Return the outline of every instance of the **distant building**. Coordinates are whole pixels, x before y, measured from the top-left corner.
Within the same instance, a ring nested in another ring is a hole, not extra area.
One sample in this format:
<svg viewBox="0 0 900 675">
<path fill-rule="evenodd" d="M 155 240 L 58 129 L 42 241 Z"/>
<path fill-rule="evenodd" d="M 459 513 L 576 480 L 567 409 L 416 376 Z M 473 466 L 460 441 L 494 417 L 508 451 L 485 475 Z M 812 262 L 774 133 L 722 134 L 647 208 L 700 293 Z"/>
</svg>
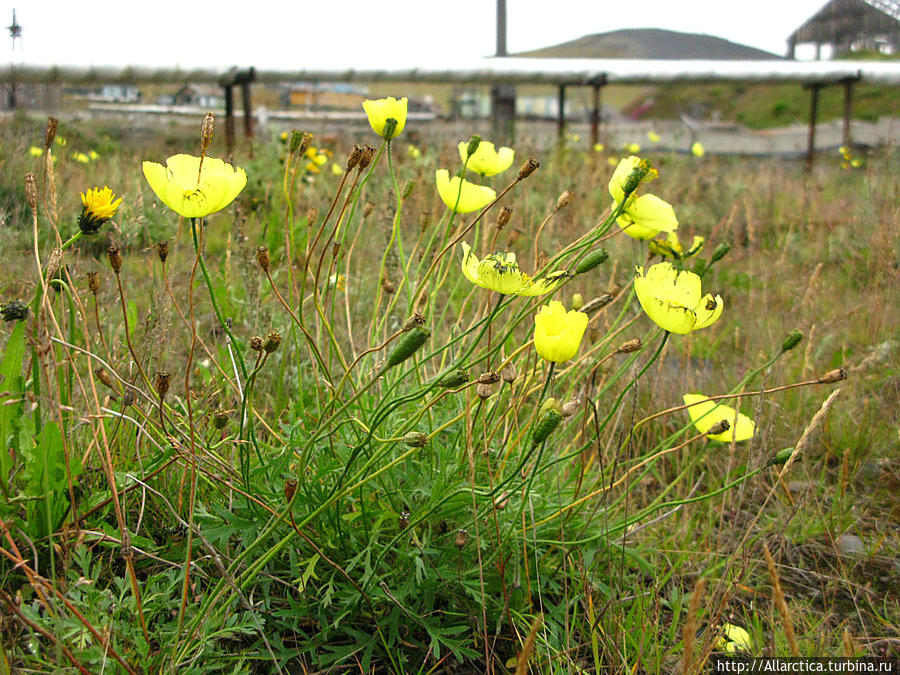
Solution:
<svg viewBox="0 0 900 675">
<path fill-rule="evenodd" d="M 360 108 L 362 102 L 366 97 L 366 90 L 353 84 L 299 83 L 287 86 L 283 91 L 281 97 L 281 104 L 288 108 L 303 108 L 309 110 L 355 110 Z"/>
<path fill-rule="evenodd" d="M 224 105 L 223 100 L 223 96 L 221 88 L 213 85 L 207 85 L 185 84 L 176 91 L 172 98 L 172 104 L 180 106 L 196 106 L 206 108 L 220 108 Z"/>
<path fill-rule="evenodd" d="M 831 0 L 788 37 L 788 58 L 795 58 L 797 45 L 810 44 L 815 45 L 816 59 L 821 58 L 823 45 L 830 48 L 832 58 L 860 51 L 870 51 L 896 55 L 900 49 L 900 0 Z"/>
</svg>

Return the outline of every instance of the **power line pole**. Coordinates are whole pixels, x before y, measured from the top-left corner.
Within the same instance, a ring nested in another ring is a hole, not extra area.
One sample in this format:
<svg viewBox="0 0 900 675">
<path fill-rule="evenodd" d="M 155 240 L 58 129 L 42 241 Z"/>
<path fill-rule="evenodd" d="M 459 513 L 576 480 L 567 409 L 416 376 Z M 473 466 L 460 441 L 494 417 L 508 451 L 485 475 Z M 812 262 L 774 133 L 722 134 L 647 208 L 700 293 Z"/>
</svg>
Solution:
<svg viewBox="0 0 900 675">
<path fill-rule="evenodd" d="M 12 51 L 14 55 L 17 39 L 19 42 L 20 52 L 22 48 L 22 36 L 23 28 L 17 21 L 15 8 L 12 9 L 12 21 L 11 25 L 7 27 L 12 41 Z M 17 105 L 16 86 L 14 64 L 14 57 L 10 65 L 10 71 L 11 75 L 9 97 L 8 103 L 10 109 L 16 109 Z"/>
</svg>

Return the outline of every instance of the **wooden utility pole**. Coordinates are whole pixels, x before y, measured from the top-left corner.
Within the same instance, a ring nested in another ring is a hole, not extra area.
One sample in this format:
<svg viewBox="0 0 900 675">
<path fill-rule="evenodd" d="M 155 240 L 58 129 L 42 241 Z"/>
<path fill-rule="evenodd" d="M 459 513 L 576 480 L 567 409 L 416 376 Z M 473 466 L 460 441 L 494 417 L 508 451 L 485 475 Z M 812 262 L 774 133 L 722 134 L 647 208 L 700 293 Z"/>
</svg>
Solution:
<svg viewBox="0 0 900 675">
<path fill-rule="evenodd" d="M 515 108 L 516 90 L 514 85 L 502 84 L 494 84 L 491 88 L 492 133 L 494 142 L 500 144 L 513 144 L 515 135 Z M 506 0 L 497 0 L 496 35 L 496 57 L 504 57 L 508 55 L 507 44 Z"/>
</svg>

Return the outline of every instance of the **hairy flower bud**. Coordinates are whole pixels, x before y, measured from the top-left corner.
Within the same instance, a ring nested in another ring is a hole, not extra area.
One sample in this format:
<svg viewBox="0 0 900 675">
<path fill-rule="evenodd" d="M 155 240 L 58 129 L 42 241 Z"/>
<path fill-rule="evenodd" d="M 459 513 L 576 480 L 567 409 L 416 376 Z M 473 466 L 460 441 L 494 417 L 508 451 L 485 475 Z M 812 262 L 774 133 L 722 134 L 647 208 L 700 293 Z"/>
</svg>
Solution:
<svg viewBox="0 0 900 675">
<path fill-rule="evenodd" d="M 576 273 L 581 274 L 585 273 L 596 267 L 606 261 L 609 256 L 608 251 L 604 248 L 599 248 L 592 251 L 583 259 L 579 263 L 576 267 Z"/>
<path fill-rule="evenodd" d="M 466 152 L 468 157 L 474 155 L 478 148 L 481 143 L 481 137 L 477 135 L 472 135 L 469 140 L 467 146 Z"/>
<path fill-rule="evenodd" d="M 795 328 L 787 335 L 782 344 L 781 349 L 782 352 L 786 352 L 795 348 L 803 339 L 803 333 Z"/>
<path fill-rule="evenodd" d="M 439 385 L 444 388 L 455 388 L 466 384 L 469 380 L 469 374 L 464 370 L 460 369 L 456 369 L 444 376 L 440 381 Z"/>
<path fill-rule="evenodd" d="M 428 437 L 424 432 L 412 431 L 403 436 L 403 442 L 410 447 L 424 447 L 428 441 Z"/>
<path fill-rule="evenodd" d="M 292 501 L 296 491 L 297 485 L 297 480 L 293 478 L 285 479 L 284 488 L 284 492 L 285 500 L 288 502 Z"/>
<path fill-rule="evenodd" d="M 783 449 L 776 453 L 774 457 L 769 461 L 769 465 L 782 465 L 786 463 L 790 458 L 793 454 L 795 449 L 794 447 L 789 447 Z"/>
<path fill-rule="evenodd" d="M 711 436 L 718 434 L 721 434 L 727 431 L 731 428 L 730 422 L 726 419 L 722 419 L 714 424 L 714 425 L 707 430 L 706 435 Z"/>
<path fill-rule="evenodd" d="M 731 247 L 728 242 L 721 242 L 715 249 L 712 254 L 710 264 L 714 263 L 722 259 L 729 252 Z"/>
<path fill-rule="evenodd" d="M 157 243 L 157 254 L 159 259 L 161 263 L 165 264 L 166 263 L 169 251 L 169 245 L 168 241 L 162 241 Z"/>
<path fill-rule="evenodd" d="M 572 309 L 576 310 L 580 310 L 584 305 L 584 299 L 581 293 L 573 293 L 571 300 L 571 305 Z"/>
<path fill-rule="evenodd" d="M 549 398 L 544 403 L 541 408 L 538 418 L 532 428 L 532 446 L 543 444 L 563 419 L 562 411 L 557 401 L 553 398 Z"/>
<path fill-rule="evenodd" d="M 467 545 L 469 537 L 467 531 L 464 529 L 459 529 L 457 533 L 454 541 L 454 545 L 459 549 L 463 549 Z"/>
<path fill-rule="evenodd" d="M 424 345 L 431 335 L 429 330 L 421 326 L 417 326 L 404 334 L 389 355 L 387 361 L 387 367 L 393 367 L 401 363 L 410 357 L 420 348 Z"/>
</svg>

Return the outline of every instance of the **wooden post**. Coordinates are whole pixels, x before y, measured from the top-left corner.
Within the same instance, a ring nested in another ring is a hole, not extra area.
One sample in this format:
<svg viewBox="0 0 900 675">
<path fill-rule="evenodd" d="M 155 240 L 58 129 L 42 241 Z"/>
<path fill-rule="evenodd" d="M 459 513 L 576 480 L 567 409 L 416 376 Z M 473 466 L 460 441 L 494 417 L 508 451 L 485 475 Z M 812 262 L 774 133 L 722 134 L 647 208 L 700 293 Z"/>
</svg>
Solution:
<svg viewBox="0 0 900 675">
<path fill-rule="evenodd" d="M 558 106 L 557 129 L 558 143 L 562 148 L 565 143 L 565 93 L 566 85 L 562 84 L 558 86 Z"/>
<path fill-rule="evenodd" d="M 811 95 L 810 102 L 810 111 L 808 137 L 806 160 L 806 171 L 811 173 L 815 154 L 815 136 L 817 117 L 819 92 L 823 85 L 817 82 L 806 85 L 810 90 Z"/>
<path fill-rule="evenodd" d="M 233 153 L 235 142 L 234 115 L 234 105 L 233 86 L 229 84 L 224 85 L 225 103 L 225 111 L 226 155 L 230 158 Z"/>
<path fill-rule="evenodd" d="M 253 147 L 252 143 L 253 131 L 253 124 L 252 109 L 250 87 L 250 80 L 241 81 L 242 102 L 243 108 L 243 116 L 244 136 L 249 148 L 249 156 L 253 158 Z"/>
<path fill-rule="evenodd" d="M 851 130 L 852 94 L 854 80 L 849 78 L 843 81 L 844 90 L 843 109 L 842 144 L 848 148 L 852 147 Z"/>
<path fill-rule="evenodd" d="M 497 84 L 491 87 L 491 106 L 492 134 L 494 142 L 512 145 L 515 139 L 515 109 L 516 89 L 514 85 L 504 84 Z M 507 39 L 506 0 L 497 0 L 496 7 L 496 57 L 507 57 Z"/>
<path fill-rule="evenodd" d="M 605 77 L 603 82 L 595 82 L 592 86 L 592 106 L 590 123 L 591 143 L 591 151 L 599 142 L 599 129 L 601 121 L 601 88 L 605 83 Z"/>
</svg>

